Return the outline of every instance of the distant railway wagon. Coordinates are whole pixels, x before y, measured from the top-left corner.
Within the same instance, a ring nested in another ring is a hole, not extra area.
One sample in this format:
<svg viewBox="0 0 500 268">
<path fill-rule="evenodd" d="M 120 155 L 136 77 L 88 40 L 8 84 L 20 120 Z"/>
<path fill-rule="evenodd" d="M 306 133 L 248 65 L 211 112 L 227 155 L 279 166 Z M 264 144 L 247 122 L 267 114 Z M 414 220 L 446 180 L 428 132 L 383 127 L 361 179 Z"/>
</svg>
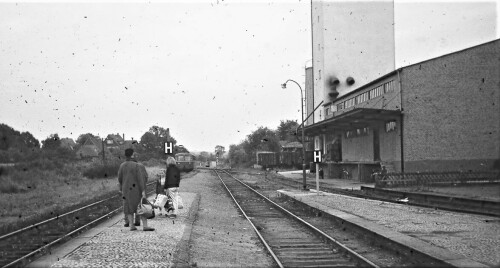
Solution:
<svg viewBox="0 0 500 268">
<path fill-rule="evenodd" d="M 279 163 L 279 155 L 274 152 L 257 152 L 257 164 L 263 167 L 264 168 L 274 167 L 278 165 Z"/>
<path fill-rule="evenodd" d="M 300 168 L 302 165 L 302 151 L 286 151 L 282 152 L 257 152 L 257 164 L 264 168 L 285 167 L 291 167 Z"/>
<path fill-rule="evenodd" d="M 193 170 L 194 168 L 194 157 L 192 154 L 188 153 L 178 153 L 176 154 L 175 155 L 175 159 L 177 163 L 177 165 L 180 170 L 181 171 L 188 172 Z"/>
</svg>

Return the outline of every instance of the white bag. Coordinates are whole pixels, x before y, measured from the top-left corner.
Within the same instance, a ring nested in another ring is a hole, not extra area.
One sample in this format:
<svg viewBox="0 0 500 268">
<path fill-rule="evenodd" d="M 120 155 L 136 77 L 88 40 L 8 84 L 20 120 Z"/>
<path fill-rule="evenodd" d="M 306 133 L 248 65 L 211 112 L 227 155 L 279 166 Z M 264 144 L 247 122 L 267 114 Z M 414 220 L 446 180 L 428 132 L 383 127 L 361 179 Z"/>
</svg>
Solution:
<svg viewBox="0 0 500 268">
<path fill-rule="evenodd" d="M 181 197 L 179 193 L 176 194 L 176 199 L 175 197 L 174 202 L 178 203 L 177 204 L 177 208 L 179 209 L 183 209 L 183 202 Z"/>
<path fill-rule="evenodd" d="M 162 208 L 164 207 L 168 199 L 168 197 L 167 196 L 162 194 L 158 194 L 155 201 L 154 205 L 157 207 Z"/>
</svg>

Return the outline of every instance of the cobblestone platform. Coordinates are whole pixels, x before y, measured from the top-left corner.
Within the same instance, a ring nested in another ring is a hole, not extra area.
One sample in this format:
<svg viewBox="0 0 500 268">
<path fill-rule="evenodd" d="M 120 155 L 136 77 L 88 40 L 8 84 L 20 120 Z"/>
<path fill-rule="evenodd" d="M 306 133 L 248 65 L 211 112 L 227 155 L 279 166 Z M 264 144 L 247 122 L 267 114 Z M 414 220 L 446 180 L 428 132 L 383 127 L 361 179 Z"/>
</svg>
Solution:
<svg viewBox="0 0 500 268">
<path fill-rule="evenodd" d="M 184 208 L 178 211 L 176 219 L 170 219 L 158 214 L 154 219 L 148 220 L 148 225 L 157 230 L 150 232 L 142 232 L 142 226 L 135 231 L 130 231 L 128 227 L 123 226 L 124 222 L 122 213 L 117 214 L 109 220 L 71 240 L 67 243 L 55 249 L 49 254 L 32 263 L 27 267 L 170 267 L 176 264 L 182 264 L 187 261 L 187 246 L 195 213 L 198 207 L 199 195 L 192 193 L 183 192 L 179 193 L 183 197 Z"/>
<path fill-rule="evenodd" d="M 500 265 L 500 222 L 498 218 L 494 217 L 475 215 L 416 207 L 398 204 L 321 192 L 319 193 L 313 190 L 307 192 L 299 191 L 291 191 L 279 190 L 280 193 L 324 212 L 401 244 L 435 257 L 446 260 L 449 264 L 459 267 L 477 267 L 496 266 Z"/>
</svg>

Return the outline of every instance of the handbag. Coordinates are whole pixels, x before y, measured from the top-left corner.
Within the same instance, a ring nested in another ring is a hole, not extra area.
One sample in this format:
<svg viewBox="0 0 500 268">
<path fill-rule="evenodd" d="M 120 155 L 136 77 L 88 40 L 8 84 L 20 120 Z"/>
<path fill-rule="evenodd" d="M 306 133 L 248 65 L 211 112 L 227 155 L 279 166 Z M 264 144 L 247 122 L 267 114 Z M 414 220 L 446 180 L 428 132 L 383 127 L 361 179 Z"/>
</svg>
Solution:
<svg viewBox="0 0 500 268">
<path fill-rule="evenodd" d="M 153 209 L 154 206 L 145 198 L 142 198 L 141 203 L 138 205 L 137 214 L 142 216 L 148 219 L 151 219 L 155 217 L 155 213 Z"/>
</svg>

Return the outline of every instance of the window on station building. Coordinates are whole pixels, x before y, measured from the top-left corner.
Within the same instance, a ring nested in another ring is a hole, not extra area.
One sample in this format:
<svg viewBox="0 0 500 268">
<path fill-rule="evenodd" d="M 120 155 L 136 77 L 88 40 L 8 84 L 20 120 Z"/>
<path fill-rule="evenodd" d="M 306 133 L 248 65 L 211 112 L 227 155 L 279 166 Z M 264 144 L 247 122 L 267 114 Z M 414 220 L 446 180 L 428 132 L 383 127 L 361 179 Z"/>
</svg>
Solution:
<svg viewBox="0 0 500 268">
<path fill-rule="evenodd" d="M 332 113 L 337 112 L 338 105 L 337 107 L 337 105 L 333 105 L 332 103 L 331 107 L 331 111 Z"/>
<path fill-rule="evenodd" d="M 356 104 L 359 104 L 364 102 L 368 100 L 369 92 L 366 92 L 361 94 L 357 96 L 356 97 Z"/>
<path fill-rule="evenodd" d="M 345 101 L 344 104 L 344 109 L 351 107 L 355 105 L 354 103 L 355 99 L 353 98 L 350 99 Z"/>
<path fill-rule="evenodd" d="M 344 108 L 344 102 L 337 104 L 337 110 L 343 110 Z"/>
<path fill-rule="evenodd" d="M 386 122 L 385 126 L 386 132 L 388 132 L 395 131 L 396 129 L 396 121 L 393 120 L 393 121 Z"/>
<path fill-rule="evenodd" d="M 330 113 L 330 107 L 326 107 L 325 110 L 325 115 L 329 115 Z"/>
<path fill-rule="evenodd" d="M 335 111 L 332 107 L 331 111 L 334 112 L 342 110 L 364 102 L 382 95 L 386 93 L 394 91 L 395 87 L 395 85 L 394 80 L 390 80 L 392 81 L 387 82 L 372 89 L 366 92 L 364 92 L 352 98 L 342 102 L 336 105 Z"/>
<path fill-rule="evenodd" d="M 394 81 L 390 81 L 384 84 L 384 93 L 386 93 L 394 91 Z"/>
<path fill-rule="evenodd" d="M 345 132 L 345 136 L 347 140 L 348 139 L 352 138 L 356 136 L 356 132 L 353 130 L 349 130 Z"/>
<path fill-rule="evenodd" d="M 369 131 L 369 128 L 367 127 L 363 127 L 365 128 L 360 128 L 356 129 L 356 136 L 364 136 L 368 135 Z"/>
<path fill-rule="evenodd" d="M 369 98 L 372 99 L 379 96 L 383 94 L 383 90 L 384 86 L 382 85 L 380 86 L 379 86 L 371 90 L 370 89 L 370 94 Z"/>
</svg>

